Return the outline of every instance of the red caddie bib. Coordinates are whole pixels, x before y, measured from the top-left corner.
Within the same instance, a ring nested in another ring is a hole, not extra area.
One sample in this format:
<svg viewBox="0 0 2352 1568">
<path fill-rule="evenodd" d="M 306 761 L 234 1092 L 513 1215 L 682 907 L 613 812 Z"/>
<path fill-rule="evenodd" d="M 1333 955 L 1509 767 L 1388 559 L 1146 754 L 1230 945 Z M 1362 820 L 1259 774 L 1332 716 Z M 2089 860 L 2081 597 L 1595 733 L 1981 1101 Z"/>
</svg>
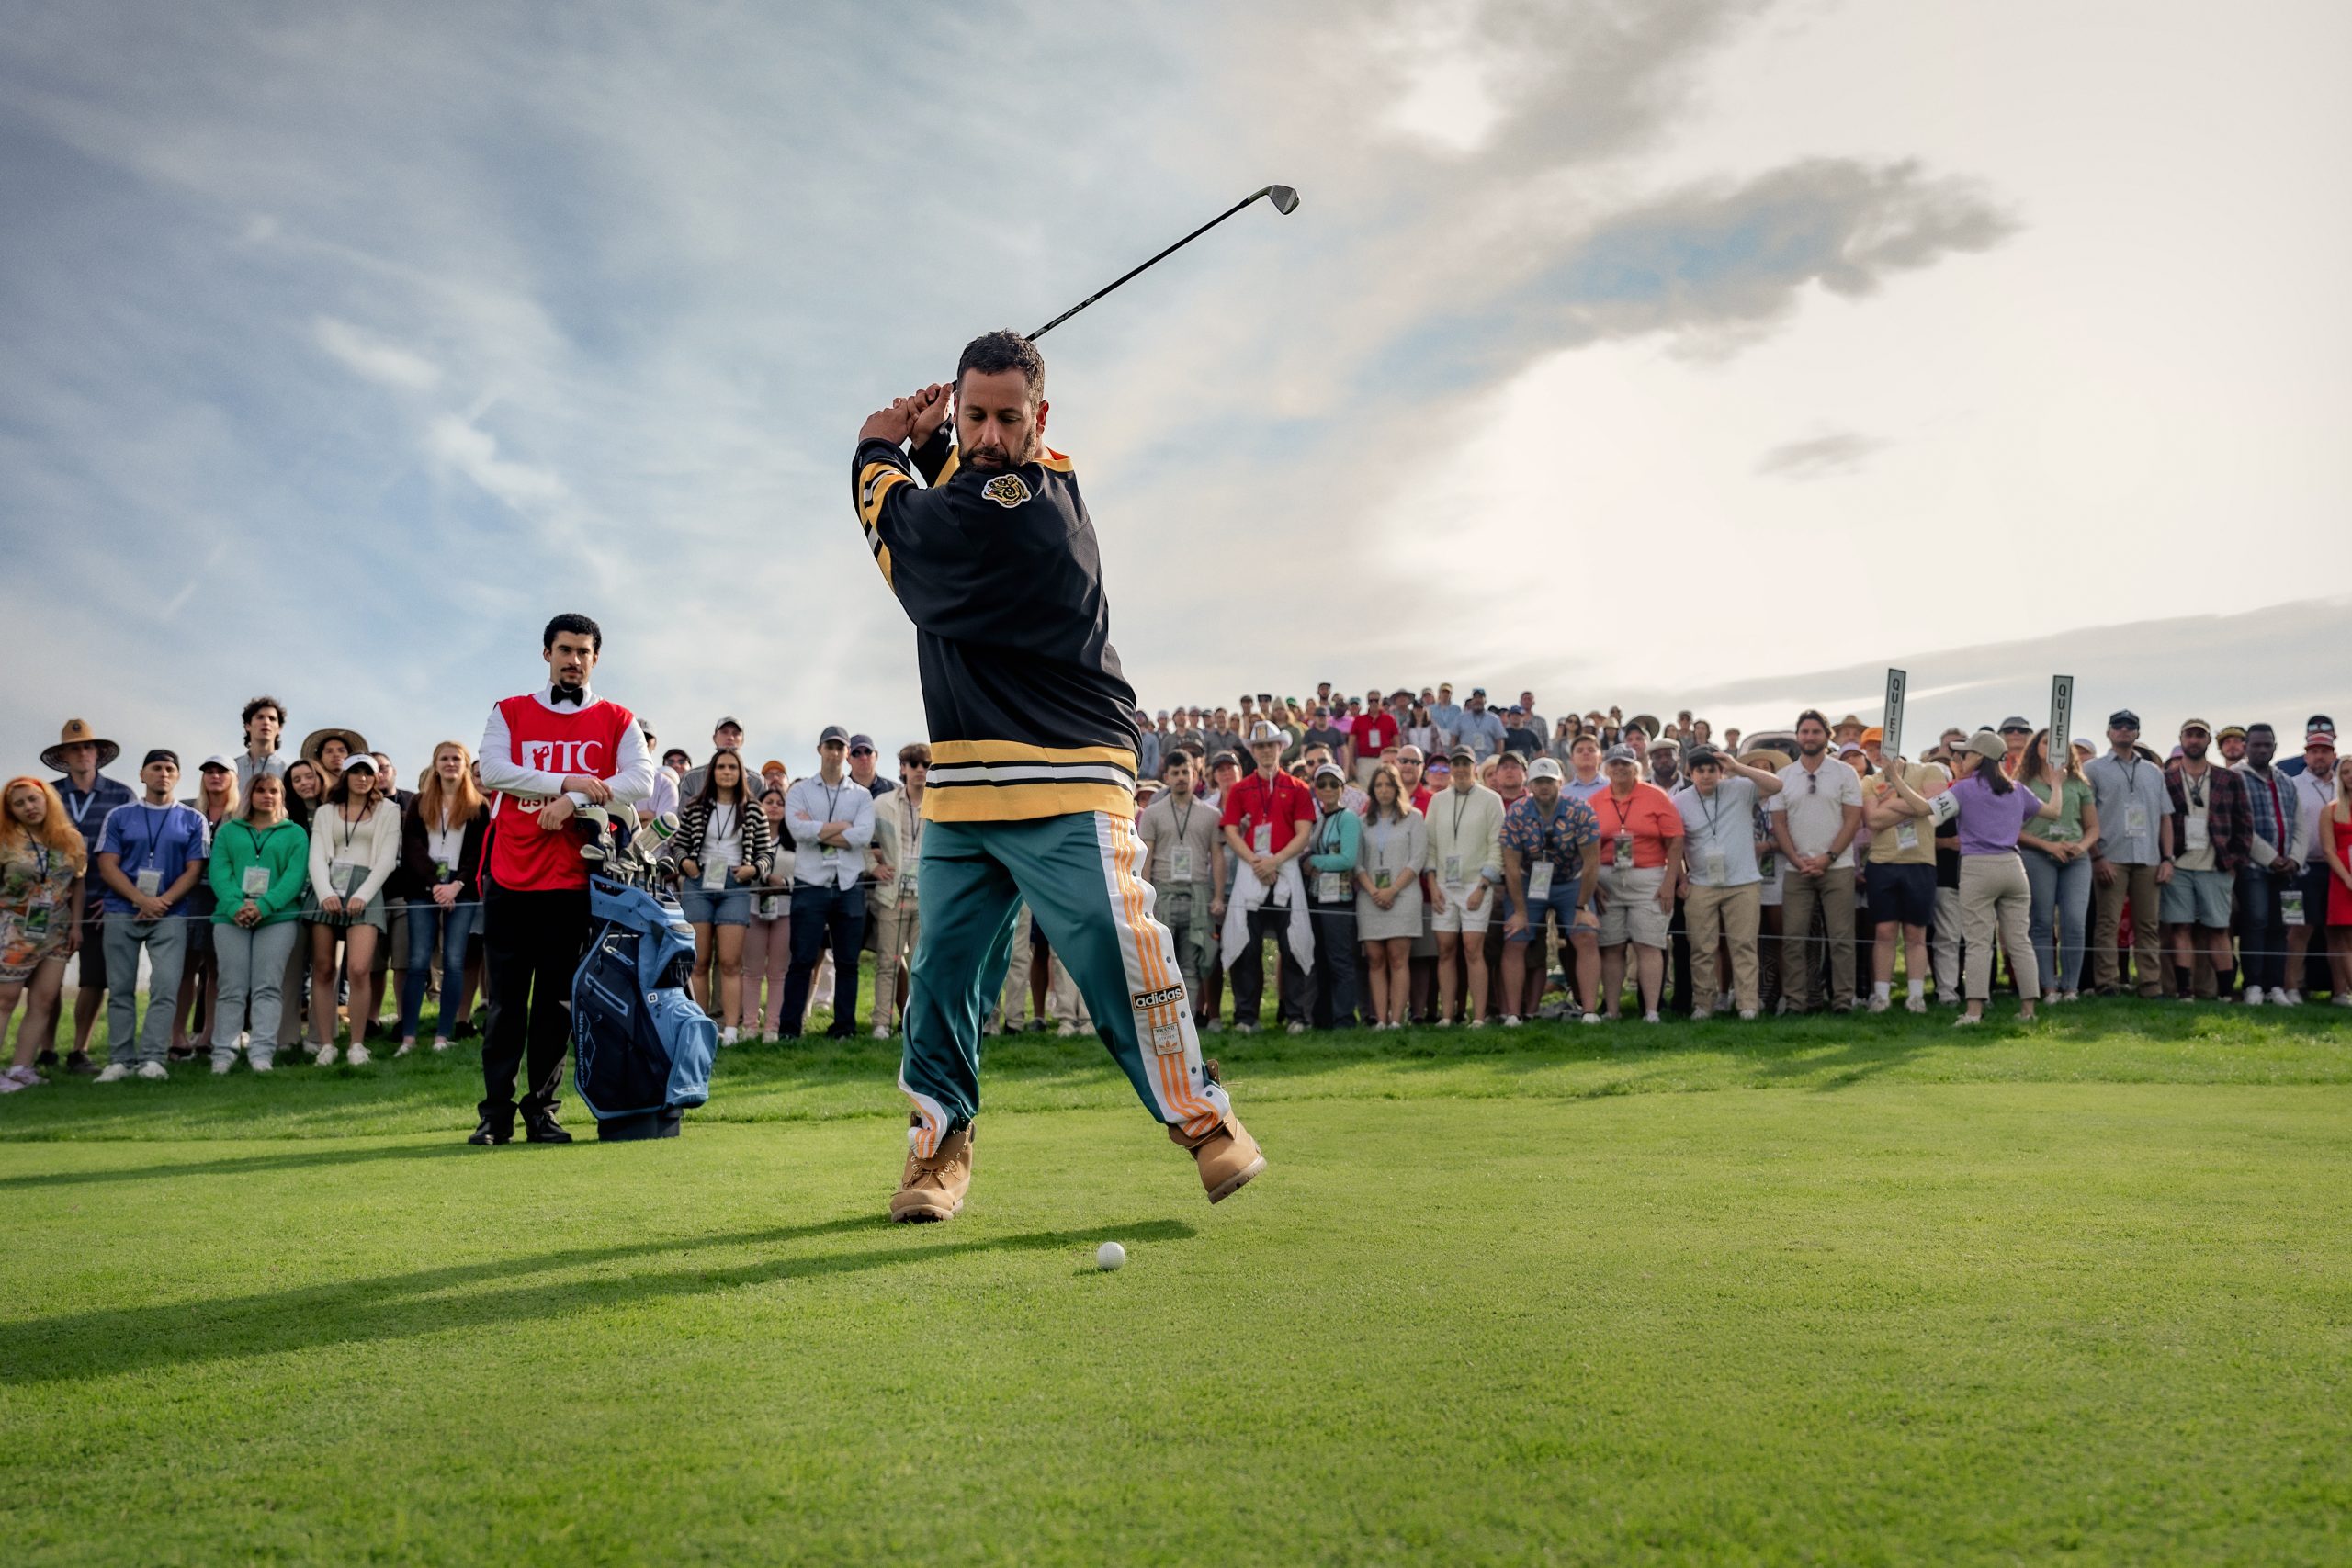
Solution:
<svg viewBox="0 0 2352 1568">
<path fill-rule="evenodd" d="M 601 699 L 578 711 L 550 709 L 535 695 L 524 694 L 503 700 L 497 705 L 507 725 L 513 763 L 534 771 L 607 780 L 618 773 L 617 751 L 622 736 L 637 723 L 633 715 L 620 705 Z M 541 829 L 537 815 L 551 798 L 493 792 L 488 863 L 490 877 L 499 887 L 514 891 L 579 889 L 588 886 L 588 866 L 580 859 L 581 831 L 569 823 L 553 832 Z"/>
</svg>

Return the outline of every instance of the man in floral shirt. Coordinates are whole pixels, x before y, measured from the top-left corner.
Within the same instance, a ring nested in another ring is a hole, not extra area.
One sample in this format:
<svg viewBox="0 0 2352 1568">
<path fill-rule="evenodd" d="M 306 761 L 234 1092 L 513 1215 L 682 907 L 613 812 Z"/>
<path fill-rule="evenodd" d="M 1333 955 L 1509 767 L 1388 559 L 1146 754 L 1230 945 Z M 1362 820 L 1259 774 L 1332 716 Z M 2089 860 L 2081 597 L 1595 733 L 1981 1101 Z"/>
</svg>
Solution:
<svg viewBox="0 0 2352 1568">
<path fill-rule="evenodd" d="M 1592 903 L 1596 879 L 1585 875 L 1587 849 L 1600 841 L 1599 823 L 1589 804 L 1562 794 L 1562 772 L 1556 760 L 1539 756 L 1529 769 L 1529 794 L 1509 808 L 1501 833 L 1511 913 L 1505 928 L 1508 942 L 1535 942 L 1540 953 L 1547 914 L 1557 921 L 1561 941 L 1575 949 L 1578 993 L 1589 1007 L 1599 989 L 1598 923 Z M 1533 966 L 1506 960 L 1504 964 L 1504 1026 L 1514 1027 L 1521 1021 L 1525 970 Z M 1599 1022 L 1596 1010 L 1584 1014 L 1587 1022 Z M 1525 999 L 1530 1011 L 1541 998 Z"/>
</svg>

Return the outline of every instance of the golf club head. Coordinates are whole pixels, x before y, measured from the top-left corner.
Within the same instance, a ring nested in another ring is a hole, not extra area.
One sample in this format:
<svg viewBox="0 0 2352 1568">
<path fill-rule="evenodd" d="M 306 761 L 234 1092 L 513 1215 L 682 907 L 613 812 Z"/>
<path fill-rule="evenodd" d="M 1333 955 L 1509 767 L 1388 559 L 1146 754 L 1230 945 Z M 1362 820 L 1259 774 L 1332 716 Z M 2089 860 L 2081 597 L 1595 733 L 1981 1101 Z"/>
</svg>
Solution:
<svg viewBox="0 0 2352 1568">
<path fill-rule="evenodd" d="M 1266 187 L 1261 194 L 1268 197 L 1278 212 L 1286 216 L 1294 211 L 1299 204 L 1299 196 L 1295 187 L 1282 185 L 1275 185 Z"/>
</svg>

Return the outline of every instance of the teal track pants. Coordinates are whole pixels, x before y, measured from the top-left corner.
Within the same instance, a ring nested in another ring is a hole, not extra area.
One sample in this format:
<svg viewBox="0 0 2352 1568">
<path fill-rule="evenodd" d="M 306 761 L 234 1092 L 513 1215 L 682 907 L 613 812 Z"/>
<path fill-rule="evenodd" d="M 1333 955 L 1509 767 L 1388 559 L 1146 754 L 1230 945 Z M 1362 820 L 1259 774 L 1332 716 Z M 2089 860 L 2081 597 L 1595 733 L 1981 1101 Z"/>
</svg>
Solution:
<svg viewBox="0 0 2352 1568">
<path fill-rule="evenodd" d="M 978 1115 L 980 1030 L 1008 970 L 1017 908 L 1024 899 L 1080 991 L 1098 1033 L 1154 1117 L 1196 1136 L 1216 1125 L 1229 1111 L 1225 1092 L 1206 1077 L 1170 931 L 1152 916 L 1154 891 L 1143 876 L 1148 851 L 1127 818 L 1096 811 L 1022 821 L 926 823 L 918 881 L 924 919 L 914 959 L 899 1085 L 915 1108 L 910 1141 L 918 1156 L 929 1156 L 942 1136 Z"/>
</svg>

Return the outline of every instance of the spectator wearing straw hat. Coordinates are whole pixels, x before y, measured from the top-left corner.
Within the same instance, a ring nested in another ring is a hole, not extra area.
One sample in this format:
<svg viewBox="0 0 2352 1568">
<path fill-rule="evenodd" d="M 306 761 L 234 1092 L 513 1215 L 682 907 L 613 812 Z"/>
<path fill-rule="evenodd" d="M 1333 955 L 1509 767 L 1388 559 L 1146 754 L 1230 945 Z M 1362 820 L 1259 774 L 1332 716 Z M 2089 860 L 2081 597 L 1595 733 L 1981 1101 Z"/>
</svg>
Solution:
<svg viewBox="0 0 2352 1568">
<path fill-rule="evenodd" d="M 370 754 L 370 749 L 365 738 L 357 731 L 343 727 L 327 727 L 311 732 L 306 736 L 300 749 L 300 755 L 321 770 L 326 789 L 332 791 L 349 758 L 356 755 Z"/>
<path fill-rule="evenodd" d="M 87 722 L 76 716 L 63 725 L 58 743 L 40 752 L 42 765 L 58 770 L 62 776 L 52 781 L 68 818 L 83 839 L 90 880 L 96 885 L 99 841 L 111 811 L 137 798 L 130 787 L 101 773 L 121 754 L 119 744 L 99 736 Z M 75 1075 L 96 1072 L 87 1055 L 88 1042 L 109 987 L 104 935 L 103 887 L 94 886 L 85 904 L 77 946 L 80 979 L 75 997 L 74 1043 L 65 1068 Z M 54 1065 L 54 1049 L 43 1052 L 38 1066 Z M 135 974 L 128 984 L 135 991 Z"/>
</svg>

